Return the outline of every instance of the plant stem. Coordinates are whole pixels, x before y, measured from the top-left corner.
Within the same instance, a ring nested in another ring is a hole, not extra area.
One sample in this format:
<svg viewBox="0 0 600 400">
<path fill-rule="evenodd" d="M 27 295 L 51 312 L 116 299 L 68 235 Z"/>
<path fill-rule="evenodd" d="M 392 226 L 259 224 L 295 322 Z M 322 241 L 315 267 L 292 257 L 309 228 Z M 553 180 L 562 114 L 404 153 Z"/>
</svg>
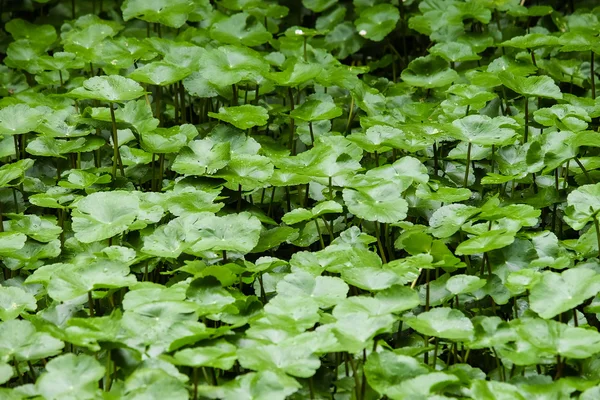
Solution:
<svg viewBox="0 0 600 400">
<path fill-rule="evenodd" d="M 348 354 L 347 353 L 348 360 L 350 364 L 353 374 L 355 385 L 356 398 L 360 400 L 360 395 L 361 391 L 360 387 L 360 383 L 356 366 L 352 355 Z"/>
<path fill-rule="evenodd" d="M 379 222 L 374 222 L 375 228 L 376 238 L 381 258 L 384 264 L 388 262 L 387 261 L 383 244 L 382 244 L 379 226 Z"/>
<path fill-rule="evenodd" d="M 429 311 L 430 307 L 430 269 L 426 269 L 426 298 L 425 311 Z"/>
<path fill-rule="evenodd" d="M 20 158 L 20 151 L 19 140 L 18 136 L 20 135 L 14 135 L 13 138 L 14 145 L 15 151 L 15 159 L 18 161 Z"/>
<path fill-rule="evenodd" d="M 598 256 L 600 260 L 600 227 L 597 214 L 595 215 L 594 216 L 594 224 L 596 232 L 597 237 L 598 251 Z"/>
<path fill-rule="evenodd" d="M 309 129 L 311 140 L 312 145 L 314 146 L 315 139 L 314 138 L 313 128 L 312 121 L 309 121 Z"/>
<path fill-rule="evenodd" d="M 436 337 L 434 341 L 434 353 L 432 363 L 432 369 L 435 370 L 436 366 L 439 348 L 439 338 Z"/>
<path fill-rule="evenodd" d="M 107 350 L 106 361 L 105 374 L 104 391 L 106 392 L 110 391 L 111 383 L 112 385 L 111 378 L 111 350 Z"/>
<path fill-rule="evenodd" d="M 294 137 L 295 133 L 295 123 L 294 118 L 290 117 L 290 125 L 289 144 L 289 148 L 292 155 L 295 155 L 295 141 Z M 291 87 L 292 86 L 288 87 L 288 91 L 290 103 L 290 110 L 293 111 L 294 109 L 294 103 L 293 92 Z"/>
<path fill-rule="evenodd" d="M 537 67 L 537 64 L 534 51 L 531 49 L 529 49 L 533 65 L 536 67 Z"/>
<path fill-rule="evenodd" d="M 591 70 L 590 75 L 591 73 L 591 81 L 592 99 L 594 99 L 595 101 L 596 95 L 595 74 L 595 54 L 593 50 L 591 52 L 591 62 L 590 66 Z"/>
<path fill-rule="evenodd" d="M 362 373 L 361 391 L 360 400 L 364 400 L 366 393 L 366 389 L 367 383 L 365 369 L 364 367 L 367 359 L 366 349 L 364 347 L 363 349 L 363 361 L 362 366 L 363 364 Z M 376 349 L 377 343 L 377 339 L 375 339 L 374 342 L 374 347 L 373 351 L 377 350 Z"/>
<path fill-rule="evenodd" d="M 180 81 L 178 85 L 179 96 L 180 98 L 179 102 L 181 113 L 180 115 L 182 124 L 187 122 L 186 102 L 185 101 L 185 90 L 182 81 Z"/>
<path fill-rule="evenodd" d="M 468 179 L 470 167 L 471 157 L 472 144 L 469 140 L 467 151 L 467 155 L 465 171 L 464 182 L 463 186 L 466 188 L 468 187 Z"/>
<path fill-rule="evenodd" d="M 525 104 L 524 108 L 525 118 L 524 140 L 524 143 L 527 143 L 528 139 L 529 121 L 528 117 L 529 109 L 528 103 L 529 101 L 528 97 L 525 97 Z"/>
<path fill-rule="evenodd" d="M 574 159 L 575 161 L 582 170 L 589 184 L 592 184 L 593 182 L 587 170 L 576 156 Z M 568 169 L 568 165 L 567 163 L 567 167 Z"/>
<path fill-rule="evenodd" d="M 94 309 L 93 300 L 91 291 L 88 291 L 88 305 L 89 309 L 90 317 L 94 317 L 95 316 Z"/>
<path fill-rule="evenodd" d="M 354 103 L 355 101 L 353 96 L 351 96 L 351 101 L 349 109 L 348 118 L 346 126 L 345 135 L 347 135 L 350 133 L 352 121 L 354 118 L 353 112 L 354 108 Z"/>
<path fill-rule="evenodd" d="M 238 184 L 238 196 L 236 209 L 238 213 L 241 211 L 242 197 L 242 185 L 240 184 Z"/>
<path fill-rule="evenodd" d="M 232 104 L 233 106 L 237 106 L 238 104 L 238 93 L 236 84 L 232 84 Z"/>
<path fill-rule="evenodd" d="M 156 180 L 156 153 L 152 153 L 152 158 L 151 162 L 152 166 L 152 176 L 151 187 L 151 191 L 156 191 L 156 185 L 157 187 Z"/>
<path fill-rule="evenodd" d="M 161 191 L 162 189 L 162 184 L 164 173 L 164 167 L 165 155 L 166 154 L 163 153 L 159 154 L 159 172 L 156 191 Z"/>
<path fill-rule="evenodd" d="M 264 289 L 263 279 L 262 274 L 258 274 L 258 279 L 260 287 L 261 297 L 263 304 L 266 304 L 267 302 L 266 293 Z"/>
<path fill-rule="evenodd" d="M 307 60 L 307 37 L 305 34 L 303 37 L 303 56 L 305 63 Z"/>
<path fill-rule="evenodd" d="M 125 175 L 122 163 L 120 162 L 120 158 L 118 140 L 117 128 L 115 115 L 114 110 L 114 103 L 110 102 L 109 105 L 112 123 L 112 129 L 113 151 L 113 166 L 112 171 L 113 179 L 117 180 L 116 179 L 117 167 L 119 164 L 122 176 Z"/>
<path fill-rule="evenodd" d="M 192 368 L 193 390 L 193 394 L 192 398 L 195 400 L 199 399 L 198 398 L 198 380 L 197 367 L 193 367 L 195 368 Z"/>
</svg>

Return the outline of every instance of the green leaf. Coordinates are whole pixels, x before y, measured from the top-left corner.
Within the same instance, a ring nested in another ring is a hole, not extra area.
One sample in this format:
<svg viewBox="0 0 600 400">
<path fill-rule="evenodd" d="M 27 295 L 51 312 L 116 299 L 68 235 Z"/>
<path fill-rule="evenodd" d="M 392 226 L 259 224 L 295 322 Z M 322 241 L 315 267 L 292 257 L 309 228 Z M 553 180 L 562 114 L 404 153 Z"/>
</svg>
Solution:
<svg viewBox="0 0 600 400">
<path fill-rule="evenodd" d="M 46 372 L 40 376 L 35 385 L 37 390 L 44 398 L 54 400 L 69 398 L 91 399 L 100 395 L 100 391 L 98 387 L 98 382 L 104 375 L 105 368 L 93 357 L 88 355 L 82 354 L 78 355 L 72 354 L 65 354 L 51 360 L 46 366 Z"/>
<path fill-rule="evenodd" d="M 380 4 L 361 11 L 359 18 L 355 22 L 356 28 L 360 35 L 368 39 L 375 41 L 381 41 L 395 28 L 396 24 L 400 18 L 400 14 L 397 8 L 389 4 Z"/>
<path fill-rule="evenodd" d="M 193 139 L 199 134 L 197 130 L 192 124 L 182 124 L 184 125 L 175 126 L 171 128 L 157 128 L 150 132 L 145 132 L 140 135 L 140 146 L 146 151 L 152 153 L 177 153 Z"/>
<path fill-rule="evenodd" d="M 527 400 L 528 397 L 517 387 L 508 383 L 496 381 L 474 380 L 471 387 L 473 398 L 478 399 L 498 400 L 502 399 Z"/>
<path fill-rule="evenodd" d="M 587 299 L 597 294 L 600 289 L 600 277 L 595 271 L 585 268 L 566 269 L 561 274 L 549 271 L 543 272 L 541 279 L 530 291 L 530 299 L 531 309 L 536 312 L 543 318 L 548 319 L 577 306 L 582 303 Z"/>
<path fill-rule="evenodd" d="M 439 308 L 435 308 L 431 310 L 412 317 L 405 317 L 404 320 L 406 324 L 421 334 L 447 339 L 461 341 L 468 341 L 473 337 L 474 331 L 472 322 L 459 310 L 443 307 Z"/>
<path fill-rule="evenodd" d="M 125 0 L 121 7 L 123 14 L 123 19 L 127 21 L 135 18 L 139 18 L 148 22 L 160 23 L 170 27 L 179 28 L 185 23 L 189 15 L 195 8 L 194 1 L 190 0 Z"/>
<path fill-rule="evenodd" d="M 447 62 L 462 62 L 482 59 L 474 50 L 473 47 L 465 43 L 457 42 L 447 42 L 445 43 L 438 43 L 429 49 L 430 54 L 444 58 Z"/>
<path fill-rule="evenodd" d="M 357 190 L 347 189 L 343 189 L 343 197 L 349 211 L 359 217 L 371 221 L 376 221 L 384 223 L 395 223 L 406 218 L 408 209 L 408 203 L 400 196 L 401 186 L 391 183 L 385 183 L 381 182 L 371 186 Z"/>
<path fill-rule="evenodd" d="M 586 129 L 591 119 L 586 111 L 582 108 L 566 104 L 559 104 L 548 108 L 543 108 L 535 111 L 533 114 L 535 121 L 545 126 L 556 126 L 562 130 L 568 130 L 578 132 Z"/>
<path fill-rule="evenodd" d="M 12 186 L 20 184 L 22 179 L 24 178 L 25 171 L 31 168 L 34 164 L 34 160 L 30 159 L 23 159 L 18 161 L 0 166 L 0 187 Z"/>
<path fill-rule="evenodd" d="M 454 294 L 471 293 L 485 286 L 486 282 L 485 280 L 475 276 L 461 274 L 452 276 L 446 283 L 446 287 L 450 292 Z"/>
<path fill-rule="evenodd" d="M 556 46 L 560 44 L 560 40 L 558 37 L 540 33 L 532 33 L 522 36 L 517 36 L 507 41 L 500 43 L 499 46 L 512 47 L 522 49 L 530 49 L 547 46 L 551 47 Z"/>
<path fill-rule="evenodd" d="M 271 299 L 264 309 L 266 318 L 271 325 L 300 333 L 308 329 L 312 328 L 319 319 L 318 311 L 319 307 L 317 301 L 309 297 L 304 297 L 288 296 L 280 294 Z"/>
<path fill-rule="evenodd" d="M 10 136 L 27 133 L 31 131 L 35 131 L 41 123 L 45 112 L 44 108 L 40 107 L 32 108 L 24 104 L 14 104 L 0 109 L 0 135 L 6 135 Z"/>
<path fill-rule="evenodd" d="M 199 305 L 198 312 L 200 315 L 215 314 L 221 312 L 229 305 L 234 303 L 235 299 L 231 293 L 221 286 L 221 283 L 214 277 L 209 276 L 205 277 L 199 278 L 191 282 L 186 292 L 187 298 Z"/>
<path fill-rule="evenodd" d="M 255 84 L 263 81 L 262 75 L 267 73 L 269 69 L 268 65 L 262 58 L 258 52 L 246 47 L 229 45 L 230 46 L 221 46 L 214 50 L 210 50 L 201 58 L 198 72 L 212 84 L 218 87 L 230 86 L 244 80 L 255 82 Z"/>
<path fill-rule="evenodd" d="M 494 145 L 499 146 L 511 143 L 513 139 L 517 134 L 515 127 L 519 127 L 514 119 L 507 117 L 499 117 L 493 118 L 483 115 L 473 115 L 454 120 L 451 124 L 458 129 L 458 133 L 457 138 L 475 144 L 489 146 Z"/>
<path fill-rule="evenodd" d="M 332 97 L 326 94 L 312 94 L 301 105 L 290 112 L 290 116 L 295 119 L 299 119 L 303 121 L 311 121 L 328 120 L 342 116 L 342 109 L 335 104 Z"/>
<path fill-rule="evenodd" d="M 179 351 L 174 354 L 174 358 L 179 365 L 183 365 L 197 367 L 203 366 L 215 368 L 219 368 L 225 370 L 231 369 L 237 358 L 237 354 L 236 353 L 237 347 L 224 340 L 219 340 L 212 343 L 207 343 L 206 345 L 197 347 L 189 348 Z"/>
<path fill-rule="evenodd" d="M 91 194 L 80 200 L 77 204 L 76 208 L 73 212 L 73 229 L 78 240 L 84 243 L 89 243 L 110 238 L 127 230 L 134 222 L 140 210 L 140 205 L 138 197 L 129 192 L 123 191 L 113 191 L 111 192 L 99 192 Z"/>
<path fill-rule="evenodd" d="M 24 320 L 12 320 L 0 323 L 0 355 L 3 359 L 30 360 L 37 360 L 59 354 L 64 345 L 62 341 L 56 339 L 49 334 L 44 332 L 38 332 L 31 322 Z"/>
<path fill-rule="evenodd" d="M 139 82 L 155 85 L 165 86 L 180 81 L 192 73 L 188 69 L 163 61 L 154 61 L 134 70 L 133 72 L 128 75 L 129 78 Z"/>
<path fill-rule="evenodd" d="M 184 400 L 188 399 L 188 392 L 184 384 L 179 377 L 173 376 L 173 371 L 160 368 L 146 368 L 142 365 L 129 376 L 125 383 L 125 391 L 127 399 L 144 398 L 163 398 L 167 397 L 174 400 Z"/>
<path fill-rule="evenodd" d="M 0 255 L 9 255 L 12 253 L 22 249 L 26 242 L 27 238 L 24 234 L 17 232 L 0 232 Z"/>
<path fill-rule="evenodd" d="M 61 301 L 66 301 L 74 299 L 96 289 L 105 289 L 126 287 L 136 282 L 135 276 L 130 274 L 130 270 L 128 266 L 119 260 L 110 261 L 108 260 L 99 259 L 84 265 L 62 264 L 56 264 L 52 266 L 52 274 L 47 285 L 48 293 L 53 299 Z"/>
<path fill-rule="evenodd" d="M 249 252 L 255 247 L 258 242 L 262 225 L 258 219 L 247 212 L 243 212 L 239 214 L 232 214 L 221 217 L 215 216 L 208 213 L 197 214 L 198 222 L 196 226 L 198 230 L 197 235 L 198 239 L 191 247 L 188 251 L 192 254 L 207 250 L 220 251 L 224 250 L 240 252 L 245 254 Z"/>
<path fill-rule="evenodd" d="M 0 363 L 0 383 L 3 384 L 7 382 L 12 378 L 14 374 L 13 369 L 9 364 L 5 363 Z"/>
<path fill-rule="evenodd" d="M 536 318 L 524 318 L 511 321 L 511 327 L 514 333 L 506 337 L 510 342 L 498 346 L 499 354 L 517 365 L 528 365 L 552 362 L 557 355 L 574 359 L 587 358 L 600 352 L 600 334 L 592 330 L 571 326 L 555 321 Z"/>
<path fill-rule="evenodd" d="M 16 318 L 27 311 L 35 311 L 37 308 L 37 301 L 33 295 L 17 287 L 12 287 L 0 286 L 0 318 L 2 321 L 11 320 Z"/>
<path fill-rule="evenodd" d="M 302 4 L 307 8 L 317 13 L 323 12 L 337 3 L 335 0 L 302 0 Z"/>
<path fill-rule="evenodd" d="M 271 40 L 272 36 L 270 32 L 266 30 L 265 26 L 254 17 L 245 12 L 234 14 L 227 18 L 221 19 L 211 26 L 210 31 L 211 38 L 222 43 L 241 45 L 252 47 L 261 45 Z"/>
<path fill-rule="evenodd" d="M 429 369 L 415 358 L 385 350 L 380 352 L 371 354 L 368 358 L 364 368 L 369 385 L 380 394 L 390 396 L 398 391 L 406 380 L 429 373 Z"/>
<path fill-rule="evenodd" d="M 431 55 L 424 57 L 420 57 L 410 62 L 406 69 L 401 72 L 401 77 L 407 84 L 419 87 L 428 88 L 435 88 L 449 85 L 458 78 L 458 73 L 449 67 L 447 62 L 442 58 Z"/>
<path fill-rule="evenodd" d="M 318 204 L 311 210 L 307 210 L 303 208 L 298 208 L 291 211 L 287 213 L 282 217 L 282 221 L 287 224 L 292 225 L 304 221 L 313 219 L 326 214 L 337 213 L 335 214 L 343 212 L 343 207 L 338 203 L 334 201 L 330 200 L 329 201 L 325 201 Z"/>
<path fill-rule="evenodd" d="M 354 296 L 346 299 L 334 307 L 332 314 L 336 319 L 335 326 L 336 335 L 348 351 L 358 351 L 366 346 L 368 342 L 377 335 L 391 331 L 395 318 L 384 304 L 377 299 L 373 298 L 358 296 Z"/>
<path fill-rule="evenodd" d="M 51 47 L 57 39 L 56 29 L 52 25 L 31 23 L 20 18 L 15 18 L 8 21 L 5 26 L 6 31 L 10 33 L 15 40 L 24 39 L 30 40 L 40 47 Z"/>
<path fill-rule="evenodd" d="M 229 107 L 221 107 L 218 113 L 209 112 L 208 115 L 219 120 L 227 122 L 240 129 L 246 130 L 255 126 L 262 126 L 266 125 L 269 118 L 267 111 L 263 107 L 250 105 L 241 105 L 243 106 Z"/>
<path fill-rule="evenodd" d="M 515 232 L 504 230 L 491 230 L 469 239 L 461 243 L 456 249 L 455 253 L 458 255 L 469 255 L 488 252 L 488 251 L 503 248 L 513 243 L 515 236 Z"/>
<path fill-rule="evenodd" d="M 69 92 L 69 96 L 81 99 L 90 99 L 108 102 L 123 102 L 136 99 L 145 94 L 144 90 L 138 83 L 131 79 L 123 77 L 119 75 L 111 75 L 107 76 L 97 76 L 86 80 L 81 84 L 84 85 Z"/>
<path fill-rule="evenodd" d="M 228 382 L 221 386 L 200 386 L 198 393 L 213 398 L 218 398 L 226 400 L 253 399 L 286 400 L 290 395 L 295 393 L 301 386 L 295 379 L 285 374 L 269 371 L 262 371 L 255 373 L 247 373 L 242 375 L 238 375 L 234 380 Z"/>
<path fill-rule="evenodd" d="M 230 143 L 226 142 L 219 142 L 215 141 L 210 138 L 199 140 L 195 140 L 188 143 L 188 146 L 183 148 L 178 154 L 173 163 L 172 168 L 175 172 L 187 175 L 198 175 L 213 174 L 218 170 L 225 167 L 229 163 L 230 157 Z"/>
<path fill-rule="evenodd" d="M 597 214 L 600 210 L 600 183 L 598 184 L 582 185 L 570 193 L 567 198 L 567 202 L 568 206 L 566 210 L 565 220 L 573 229 L 580 230 L 589 222 L 597 218 Z"/>
<path fill-rule="evenodd" d="M 562 99 L 562 94 L 559 88 L 549 76 L 537 76 L 529 77 L 517 76 L 507 71 L 501 71 L 498 75 L 503 85 L 516 92 L 527 97 L 537 97 L 557 99 Z"/>
<path fill-rule="evenodd" d="M 282 372 L 292 376 L 307 378 L 311 377 L 321 365 L 318 356 L 314 355 L 310 349 L 302 346 L 286 345 L 285 342 L 278 344 L 257 345 L 250 347 L 240 348 L 237 352 L 240 364 L 242 367 L 258 371 L 267 371 Z"/>
<path fill-rule="evenodd" d="M 345 298 L 349 288 L 347 284 L 341 279 L 336 277 L 322 276 L 315 277 L 308 273 L 303 271 L 297 271 L 291 274 L 287 274 L 284 279 L 277 284 L 277 292 L 286 296 L 311 297 L 318 303 L 321 308 L 328 308 L 335 305 Z"/>
</svg>

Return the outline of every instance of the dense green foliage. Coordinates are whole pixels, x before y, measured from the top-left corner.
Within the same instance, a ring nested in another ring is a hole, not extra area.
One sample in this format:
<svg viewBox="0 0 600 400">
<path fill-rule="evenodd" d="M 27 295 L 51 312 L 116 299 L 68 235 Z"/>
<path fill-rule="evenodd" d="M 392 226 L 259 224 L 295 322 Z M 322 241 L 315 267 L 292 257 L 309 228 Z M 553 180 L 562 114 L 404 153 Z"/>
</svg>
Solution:
<svg viewBox="0 0 600 400">
<path fill-rule="evenodd" d="M 224 399 L 228 400 L 329 399 L 343 400 L 408 399 L 600 399 L 600 132 L 600 101 L 596 101 L 595 54 L 600 52 L 600 10 L 595 1 L 443 0 L 269 0 L 0 0 L 0 163 L 0 399 Z"/>
</svg>

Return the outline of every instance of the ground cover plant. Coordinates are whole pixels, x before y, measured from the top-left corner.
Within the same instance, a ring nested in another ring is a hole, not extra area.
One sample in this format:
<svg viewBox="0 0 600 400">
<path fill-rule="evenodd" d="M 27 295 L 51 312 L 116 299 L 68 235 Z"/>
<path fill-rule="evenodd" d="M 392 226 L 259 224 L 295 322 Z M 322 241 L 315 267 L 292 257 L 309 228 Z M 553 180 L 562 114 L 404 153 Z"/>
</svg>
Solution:
<svg viewBox="0 0 600 400">
<path fill-rule="evenodd" d="M 596 97 L 596 54 L 600 53 L 600 5 L 597 1 L 469 0 L 297 0 L 265 1 L 255 0 L 1 0 L 0 49 L 0 399 L 344 399 L 582 399 L 600 399 L 600 103 Z"/>
</svg>

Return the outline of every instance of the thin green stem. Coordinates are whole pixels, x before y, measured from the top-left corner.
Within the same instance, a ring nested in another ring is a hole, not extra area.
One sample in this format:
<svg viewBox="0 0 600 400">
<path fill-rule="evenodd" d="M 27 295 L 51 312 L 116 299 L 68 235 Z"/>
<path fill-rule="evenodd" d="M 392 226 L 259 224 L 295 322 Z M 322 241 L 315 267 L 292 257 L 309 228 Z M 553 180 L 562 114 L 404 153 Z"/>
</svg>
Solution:
<svg viewBox="0 0 600 400">
<path fill-rule="evenodd" d="M 192 368 L 193 391 L 192 399 L 195 400 L 199 399 L 198 398 L 198 374 L 197 367 L 193 367 L 195 368 Z"/>
<path fill-rule="evenodd" d="M 590 74 L 591 81 L 592 99 L 594 99 L 595 101 L 596 95 L 595 72 L 595 54 L 593 50 L 591 52 Z"/>
<path fill-rule="evenodd" d="M 94 306 L 93 302 L 92 293 L 91 291 L 88 291 L 87 296 L 88 294 L 88 304 L 90 317 L 94 317 L 95 315 L 94 310 Z"/>
<path fill-rule="evenodd" d="M 125 175 L 123 166 L 120 161 L 120 157 L 119 150 L 117 129 L 116 120 L 114 110 L 114 103 L 111 102 L 109 105 L 111 118 L 112 122 L 112 129 L 113 151 L 113 159 L 112 176 L 116 181 L 117 167 L 119 164 L 122 176 Z"/>
<path fill-rule="evenodd" d="M 112 384 L 111 379 L 111 350 L 107 350 L 106 361 L 105 374 L 104 391 L 106 392 L 110 391 L 111 385 Z"/>
<path fill-rule="evenodd" d="M 470 168 L 471 158 L 472 143 L 470 142 L 468 143 L 467 154 L 465 170 L 464 183 L 463 185 L 465 189 L 468 187 L 468 180 Z"/>
<path fill-rule="evenodd" d="M 350 133 L 351 127 L 352 122 L 354 118 L 354 111 L 353 113 L 354 108 L 354 104 L 355 100 L 354 101 L 354 96 L 351 96 L 351 101 L 349 109 L 347 122 L 345 131 L 345 135 L 347 135 Z"/>
<path fill-rule="evenodd" d="M 600 260 L 600 227 L 597 214 L 595 215 L 594 216 L 594 224 L 596 232 L 597 237 L 598 251 L 598 256 Z"/>
<path fill-rule="evenodd" d="M 307 62 L 307 37 L 305 34 L 303 37 L 303 57 L 305 62 Z"/>
<path fill-rule="evenodd" d="M 576 156 L 574 159 L 575 161 L 582 170 L 589 184 L 592 184 L 593 182 L 587 170 Z M 568 166 L 567 167 L 568 169 Z"/>
<path fill-rule="evenodd" d="M 292 155 L 295 155 L 295 122 L 294 118 L 290 117 L 290 123 L 289 144 L 289 148 Z M 290 103 L 290 110 L 293 111 L 294 109 L 294 101 L 293 92 L 291 87 L 288 87 L 288 92 Z"/>
<path fill-rule="evenodd" d="M 375 231 L 377 243 L 379 250 L 381 258 L 384 264 L 387 263 L 387 259 L 385 253 L 384 247 L 382 242 L 380 233 L 379 224 L 378 222 L 374 222 L 375 227 Z"/>
<path fill-rule="evenodd" d="M 323 238 L 318 221 L 320 220 L 316 219 L 314 220 L 320 243 L 322 249 L 326 248 L 325 247 L 325 244 Z"/>
<path fill-rule="evenodd" d="M 439 346 L 439 339 L 437 336 L 434 341 L 434 351 L 432 363 L 432 369 L 435 370 L 438 356 Z"/>
<path fill-rule="evenodd" d="M 525 97 L 524 113 L 525 115 L 524 135 L 523 140 L 524 138 L 524 143 L 527 143 L 528 139 L 529 123 L 529 116 L 528 118 L 529 110 L 529 98 Z"/>
</svg>

